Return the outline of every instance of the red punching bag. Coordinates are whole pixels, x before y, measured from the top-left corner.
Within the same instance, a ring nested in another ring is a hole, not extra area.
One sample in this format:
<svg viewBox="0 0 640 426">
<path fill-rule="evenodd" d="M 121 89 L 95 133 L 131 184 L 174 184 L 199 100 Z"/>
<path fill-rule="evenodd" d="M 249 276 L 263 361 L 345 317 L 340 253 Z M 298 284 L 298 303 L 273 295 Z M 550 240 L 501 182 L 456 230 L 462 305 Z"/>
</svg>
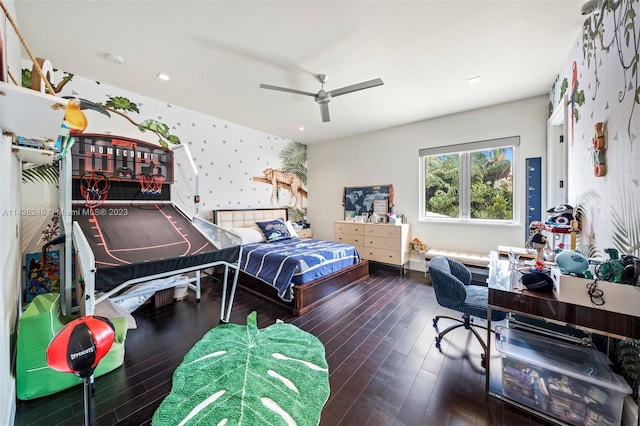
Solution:
<svg viewBox="0 0 640 426">
<path fill-rule="evenodd" d="M 50 343 L 46 353 L 48 366 L 55 370 L 66 373 L 72 373 L 82 378 L 90 377 L 101 359 L 108 353 L 115 339 L 115 327 L 109 319 L 97 316 L 85 316 L 67 323 Z"/>
</svg>

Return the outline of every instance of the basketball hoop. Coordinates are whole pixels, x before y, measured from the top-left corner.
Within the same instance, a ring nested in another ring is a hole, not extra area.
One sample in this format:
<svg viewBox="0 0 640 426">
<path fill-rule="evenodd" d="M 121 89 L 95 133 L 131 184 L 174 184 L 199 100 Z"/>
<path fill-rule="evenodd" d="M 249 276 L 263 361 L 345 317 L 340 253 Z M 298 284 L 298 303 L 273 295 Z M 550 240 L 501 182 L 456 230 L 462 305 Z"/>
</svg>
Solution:
<svg viewBox="0 0 640 426">
<path fill-rule="evenodd" d="M 91 172 L 83 175 L 80 180 L 80 191 L 82 196 L 85 200 L 85 205 L 90 208 L 93 208 L 101 206 L 107 198 L 110 187 L 110 183 L 108 179 L 104 174 Z"/>
<path fill-rule="evenodd" d="M 153 195 L 157 196 L 162 194 L 162 186 L 165 179 L 165 175 L 153 174 L 139 174 L 139 179 L 141 187 L 141 194 Z"/>
</svg>

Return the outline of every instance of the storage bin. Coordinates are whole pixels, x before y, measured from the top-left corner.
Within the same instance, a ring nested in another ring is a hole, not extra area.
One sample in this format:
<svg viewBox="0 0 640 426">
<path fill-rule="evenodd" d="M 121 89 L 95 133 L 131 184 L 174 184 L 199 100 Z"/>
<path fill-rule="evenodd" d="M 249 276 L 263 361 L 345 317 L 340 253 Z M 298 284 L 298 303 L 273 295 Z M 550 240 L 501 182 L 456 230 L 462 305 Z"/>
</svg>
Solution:
<svg viewBox="0 0 640 426">
<path fill-rule="evenodd" d="M 620 425 L 624 399 L 626 395 L 631 393 L 631 388 L 622 377 L 612 371 L 609 360 L 604 354 L 593 348 L 573 345 L 557 340 L 522 331 L 501 327 L 496 327 L 496 347 L 502 356 L 502 375 L 503 395 L 518 402 L 564 422 L 575 425 Z"/>
<path fill-rule="evenodd" d="M 157 308 L 170 304 L 174 302 L 173 296 L 174 292 L 174 288 L 167 288 L 169 289 L 158 290 L 154 295 L 154 307 Z"/>
</svg>

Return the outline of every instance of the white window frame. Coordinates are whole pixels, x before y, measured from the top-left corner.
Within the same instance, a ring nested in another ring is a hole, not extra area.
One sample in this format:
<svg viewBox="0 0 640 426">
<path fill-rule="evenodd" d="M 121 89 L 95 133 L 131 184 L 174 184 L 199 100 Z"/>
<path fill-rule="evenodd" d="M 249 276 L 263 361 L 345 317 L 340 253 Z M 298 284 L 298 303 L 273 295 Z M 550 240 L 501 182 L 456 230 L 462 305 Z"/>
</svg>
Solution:
<svg viewBox="0 0 640 426">
<path fill-rule="evenodd" d="M 520 136 L 508 137 L 474 142 L 420 149 L 419 154 L 419 176 L 420 180 L 419 187 L 420 192 L 419 197 L 419 221 L 436 222 L 461 223 L 517 225 L 520 221 L 521 204 L 519 170 L 520 160 L 519 156 Z M 512 171 L 513 197 L 513 216 L 511 220 L 489 219 L 475 219 L 470 217 L 470 170 L 467 166 L 470 162 L 465 162 L 463 157 L 469 157 L 471 152 L 492 149 L 509 147 L 513 148 Z M 425 157 L 441 154 L 460 154 L 459 183 L 460 217 L 452 218 L 429 216 L 426 211 L 425 186 Z"/>
</svg>

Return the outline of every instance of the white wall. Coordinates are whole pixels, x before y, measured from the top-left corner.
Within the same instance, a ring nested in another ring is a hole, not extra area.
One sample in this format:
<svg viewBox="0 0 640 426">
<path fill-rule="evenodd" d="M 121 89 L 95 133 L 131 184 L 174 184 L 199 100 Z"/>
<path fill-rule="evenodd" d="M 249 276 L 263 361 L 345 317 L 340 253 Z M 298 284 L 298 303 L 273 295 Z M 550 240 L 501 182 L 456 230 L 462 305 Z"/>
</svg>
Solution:
<svg viewBox="0 0 640 426">
<path fill-rule="evenodd" d="M 19 207 L 18 183 L 20 178 L 20 167 L 16 156 L 11 153 L 11 145 L 10 140 L 0 136 L 0 266 L 1 270 L 0 303 L 0 394 L 8 396 L 0 399 L 0 424 L 12 424 L 15 407 L 15 382 L 12 372 L 11 348 L 15 340 L 15 335 L 19 301 L 18 288 L 21 276 L 20 270 L 19 217 L 14 211 Z"/>
<path fill-rule="evenodd" d="M 411 237 L 418 237 L 430 247 L 478 252 L 489 252 L 500 244 L 524 246 L 525 227 L 524 196 L 525 157 L 543 157 L 543 165 L 546 148 L 546 124 L 548 113 L 548 96 L 540 96 L 533 98 L 424 121 L 375 132 L 319 144 L 308 145 L 308 173 L 309 207 L 308 218 L 317 237 L 323 239 L 333 239 L 333 221 L 343 219 L 342 195 L 344 187 L 393 184 L 395 193 L 395 213 L 406 215 L 411 226 Z M 498 138 L 520 135 L 521 143 L 517 177 L 518 201 L 522 206 L 518 225 L 509 226 L 430 223 L 419 221 L 419 175 L 418 150 L 423 148 Z M 422 269 L 423 265 L 411 265 L 415 269 Z"/>
<path fill-rule="evenodd" d="M 14 214 L 2 215 L 3 212 L 19 208 L 19 195 L 20 169 L 18 160 L 11 152 L 10 142 L 0 136 L 0 266 L 1 270 L 0 295 L 0 392 L 0 424 L 13 424 L 15 415 L 15 381 L 11 369 L 12 362 L 10 349 L 14 342 L 17 323 L 19 297 L 17 288 L 20 278 L 19 220 Z M 20 45 L 13 29 L 7 21 L 6 35 L 7 61 L 9 69 L 16 79 L 20 79 L 21 73 Z M 16 15 L 13 1 L 3 1 L 12 17 Z"/>
<path fill-rule="evenodd" d="M 640 16 L 640 3 L 629 0 L 624 0 L 617 4 L 617 9 L 604 8 L 589 18 L 591 30 L 586 32 L 584 27 L 550 93 L 550 101 L 555 107 L 565 95 L 574 101 L 569 105 L 568 144 L 568 202 L 575 208 L 580 224 L 577 248 L 588 257 L 605 257 L 605 249 L 614 247 L 622 254 L 640 256 L 640 172 L 640 101 L 637 100 L 640 80 L 634 67 L 628 67 L 639 53 L 640 27 L 637 16 Z M 594 174 L 593 150 L 594 124 L 604 122 L 606 146 L 604 154 L 607 173 L 599 177 Z M 622 40 L 636 40 L 627 44 Z M 600 22 L 596 28 L 594 22 Z"/>
</svg>

